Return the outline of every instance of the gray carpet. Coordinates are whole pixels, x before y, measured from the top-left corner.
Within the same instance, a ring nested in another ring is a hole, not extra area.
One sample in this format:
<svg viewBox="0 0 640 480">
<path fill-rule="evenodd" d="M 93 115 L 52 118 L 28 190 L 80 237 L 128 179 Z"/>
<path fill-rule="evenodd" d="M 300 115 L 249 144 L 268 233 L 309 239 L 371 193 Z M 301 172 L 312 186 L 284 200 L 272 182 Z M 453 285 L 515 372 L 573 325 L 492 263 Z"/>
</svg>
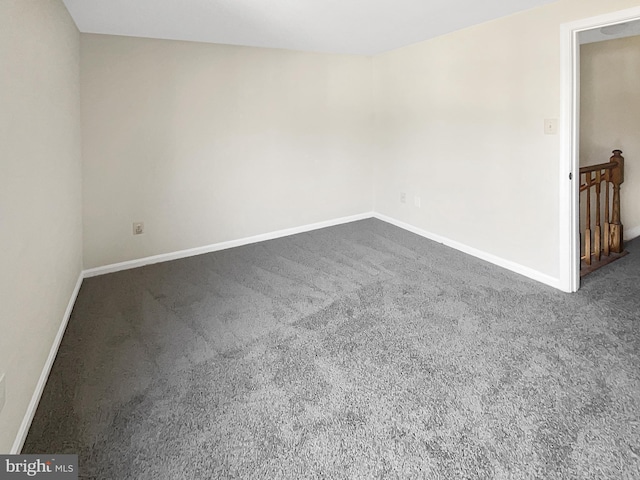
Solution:
<svg viewBox="0 0 640 480">
<path fill-rule="evenodd" d="M 85 280 L 24 449 L 24 453 L 79 453 L 82 479 L 296 479 L 300 478 L 561 479 L 640 479 L 640 241 L 629 243 L 630 255 L 585 278 L 578 294 L 565 294 L 377 220 L 371 219 L 280 239 Z"/>
</svg>

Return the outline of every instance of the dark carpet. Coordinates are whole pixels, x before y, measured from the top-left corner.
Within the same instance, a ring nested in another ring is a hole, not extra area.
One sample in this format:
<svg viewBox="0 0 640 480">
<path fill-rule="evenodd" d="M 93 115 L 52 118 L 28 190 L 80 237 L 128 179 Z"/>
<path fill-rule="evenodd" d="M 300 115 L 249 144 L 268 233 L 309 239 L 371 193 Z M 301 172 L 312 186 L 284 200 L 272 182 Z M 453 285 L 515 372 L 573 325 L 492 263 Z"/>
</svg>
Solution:
<svg viewBox="0 0 640 480">
<path fill-rule="evenodd" d="M 284 238 L 85 280 L 31 429 L 23 453 L 79 453 L 81 479 L 299 479 L 388 479 L 623 479 L 640 477 L 640 241 L 628 243 L 630 255 L 584 278 L 581 291 L 568 295 L 378 220 L 370 219 Z"/>
</svg>

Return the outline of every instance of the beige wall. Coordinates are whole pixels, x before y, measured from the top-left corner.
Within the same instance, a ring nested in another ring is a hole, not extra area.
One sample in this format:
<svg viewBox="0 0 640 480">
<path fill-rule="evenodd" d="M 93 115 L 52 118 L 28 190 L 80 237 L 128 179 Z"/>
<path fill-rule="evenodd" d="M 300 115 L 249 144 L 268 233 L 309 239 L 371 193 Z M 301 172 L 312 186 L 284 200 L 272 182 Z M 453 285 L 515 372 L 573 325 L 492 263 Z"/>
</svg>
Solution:
<svg viewBox="0 0 640 480">
<path fill-rule="evenodd" d="M 0 372 L 6 372 L 6 404 L 0 415 L 0 453 L 10 452 L 82 268 L 79 72 L 79 33 L 60 0 L 1 0 L 0 6 L 0 246 Z"/>
<path fill-rule="evenodd" d="M 372 115 L 371 59 L 367 57 L 330 55 L 184 42 L 83 34 L 81 45 L 81 77 L 83 130 L 85 267 L 92 267 L 221 242 L 370 211 L 372 207 L 371 121 Z M 146 234 L 132 236 L 132 221 L 144 221 Z"/>
<path fill-rule="evenodd" d="M 559 135 L 544 135 L 544 118 L 558 118 L 560 111 L 560 24 L 636 6 L 636 0 L 560 0 L 553 4 L 480 25 L 388 53 L 374 58 L 375 86 L 377 101 L 377 137 L 381 143 L 375 177 L 375 210 L 417 227 L 531 268 L 555 278 L 559 277 Z M 421 196 L 422 208 L 413 207 L 413 195 Z M 400 204 L 400 191 L 408 192 L 407 204 Z"/>
<path fill-rule="evenodd" d="M 639 36 L 582 45 L 581 50 L 581 104 L 580 159 L 581 165 L 587 165 L 608 162 L 612 150 L 617 148 L 623 151 L 625 159 L 625 181 L 621 188 L 621 218 L 627 238 L 640 235 L 640 40 Z"/>
</svg>

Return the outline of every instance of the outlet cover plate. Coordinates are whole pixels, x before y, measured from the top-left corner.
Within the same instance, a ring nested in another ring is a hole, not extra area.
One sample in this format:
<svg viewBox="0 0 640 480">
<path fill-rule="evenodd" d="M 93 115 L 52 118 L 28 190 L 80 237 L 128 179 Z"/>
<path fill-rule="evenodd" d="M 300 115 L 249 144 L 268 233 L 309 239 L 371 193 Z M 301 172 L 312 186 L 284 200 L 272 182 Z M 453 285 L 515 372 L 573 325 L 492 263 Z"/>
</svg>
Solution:
<svg viewBox="0 0 640 480">
<path fill-rule="evenodd" d="M 142 222 L 134 222 L 133 225 L 133 235 L 140 235 L 144 233 L 144 223 Z"/>
</svg>

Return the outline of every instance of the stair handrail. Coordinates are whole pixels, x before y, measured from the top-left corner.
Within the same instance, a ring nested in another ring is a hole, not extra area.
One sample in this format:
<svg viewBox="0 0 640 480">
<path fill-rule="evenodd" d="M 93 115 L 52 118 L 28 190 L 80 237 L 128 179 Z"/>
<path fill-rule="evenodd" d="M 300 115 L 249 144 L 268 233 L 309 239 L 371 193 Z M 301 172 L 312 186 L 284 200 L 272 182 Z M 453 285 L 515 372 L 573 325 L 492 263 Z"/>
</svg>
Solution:
<svg viewBox="0 0 640 480">
<path fill-rule="evenodd" d="M 608 163 L 580 167 L 580 192 L 586 191 L 586 215 L 584 243 L 584 256 L 582 257 L 587 265 L 591 265 L 591 256 L 594 255 L 599 261 L 602 253 L 607 256 L 611 253 L 623 253 L 623 227 L 620 220 L 620 186 L 624 181 L 624 158 L 621 150 L 615 149 Z M 594 245 L 592 250 L 591 239 L 591 188 L 595 186 L 595 228 L 593 234 Z M 601 205 L 600 201 L 603 181 L 605 185 L 604 192 L 605 205 L 604 212 L 604 232 L 601 231 Z M 603 233 L 604 245 L 601 245 L 601 237 Z M 610 195 L 610 183 L 612 190 L 612 195 Z"/>
</svg>

